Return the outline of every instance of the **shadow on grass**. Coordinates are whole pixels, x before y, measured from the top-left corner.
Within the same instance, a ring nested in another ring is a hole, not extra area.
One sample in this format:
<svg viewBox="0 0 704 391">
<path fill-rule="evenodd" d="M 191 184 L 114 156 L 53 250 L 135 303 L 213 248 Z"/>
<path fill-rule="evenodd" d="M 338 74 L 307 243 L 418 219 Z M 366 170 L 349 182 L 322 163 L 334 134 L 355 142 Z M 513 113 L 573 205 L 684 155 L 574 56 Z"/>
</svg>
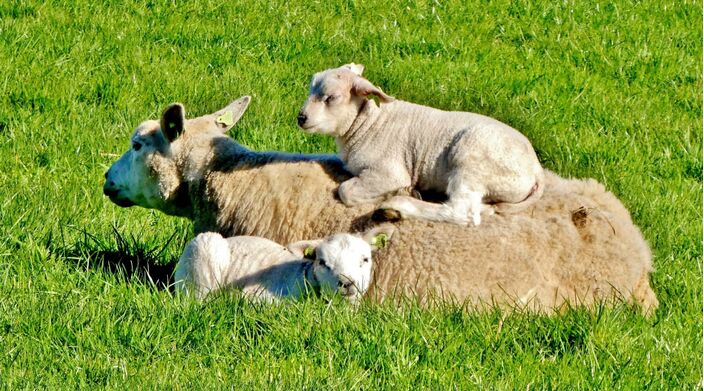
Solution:
<svg viewBox="0 0 704 391">
<path fill-rule="evenodd" d="M 162 245 L 149 248 L 145 243 L 141 243 L 134 235 L 127 237 L 119 233 L 114 226 L 112 240 L 99 238 L 83 230 L 81 238 L 71 245 L 65 242 L 62 228 L 58 241 L 51 234 L 47 240 L 46 246 L 52 254 L 86 270 L 90 269 L 110 274 L 115 275 L 129 283 L 136 282 L 148 284 L 152 284 L 159 289 L 171 289 L 172 279 L 175 261 L 165 264 L 161 261 L 168 246 L 176 235 L 175 233 Z"/>
</svg>

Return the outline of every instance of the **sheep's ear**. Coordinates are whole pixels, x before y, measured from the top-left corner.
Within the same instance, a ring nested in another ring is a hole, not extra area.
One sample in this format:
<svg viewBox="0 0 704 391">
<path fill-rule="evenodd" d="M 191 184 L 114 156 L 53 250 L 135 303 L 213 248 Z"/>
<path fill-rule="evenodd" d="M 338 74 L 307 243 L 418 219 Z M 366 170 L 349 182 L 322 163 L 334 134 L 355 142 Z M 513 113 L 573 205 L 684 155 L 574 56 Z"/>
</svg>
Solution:
<svg viewBox="0 0 704 391">
<path fill-rule="evenodd" d="M 362 234 L 362 239 L 369 243 L 373 250 L 378 250 L 384 248 L 388 243 L 391 239 L 396 230 L 396 226 L 389 224 L 383 224 L 370 229 Z"/>
<path fill-rule="evenodd" d="M 346 64 L 341 67 L 342 68 L 348 69 L 350 70 L 354 73 L 359 76 L 361 76 L 365 68 L 364 65 L 360 64 L 350 63 L 351 64 Z"/>
<path fill-rule="evenodd" d="M 292 253 L 298 257 L 312 260 L 316 258 L 316 249 L 322 241 L 321 238 L 317 240 L 307 240 L 295 242 L 287 245 L 287 249 Z"/>
<path fill-rule="evenodd" d="M 183 105 L 179 103 L 173 103 L 166 108 L 161 117 L 160 124 L 163 133 L 170 142 L 172 142 L 184 131 L 185 117 L 185 109 Z"/>
<path fill-rule="evenodd" d="M 224 133 L 230 130 L 240 119 L 248 107 L 251 100 L 251 96 L 243 96 L 232 102 L 227 106 L 211 115 L 218 128 Z"/>
<path fill-rule="evenodd" d="M 351 91 L 354 95 L 366 97 L 371 94 L 377 96 L 382 103 L 387 103 L 391 102 L 395 100 L 395 98 L 385 94 L 382 90 L 375 86 L 370 82 L 366 79 L 360 76 L 355 77 Z"/>
</svg>

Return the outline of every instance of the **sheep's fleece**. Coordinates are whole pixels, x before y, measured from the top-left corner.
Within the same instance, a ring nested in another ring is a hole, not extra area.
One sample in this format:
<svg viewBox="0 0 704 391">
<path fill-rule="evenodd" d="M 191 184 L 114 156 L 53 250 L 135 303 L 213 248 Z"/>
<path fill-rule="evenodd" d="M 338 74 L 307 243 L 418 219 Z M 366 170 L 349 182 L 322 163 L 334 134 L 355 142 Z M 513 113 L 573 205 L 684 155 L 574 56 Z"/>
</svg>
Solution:
<svg viewBox="0 0 704 391">
<path fill-rule="evenodd" d="M 468 309 L 487 302 L 525 305 L 529 309 L 551 311 L 566 302 L 589 305 L 596 300 L 619 297 L 637 304 L 648 314 L 659 305 L 649 281 L 652 265 L 649 247 L 619 200 L 595 180 L 565 180 L 546 170 L 544 195 L 538 202 L 520 213 L 488 216 L 479 228 L 412 220 L 398 221 L 394 239 L 386 249 L 376 252 L 373 282 L 366 296 L 375 299 L 383 299 L 393 293 L 416 294 L 422 299 L 441 296 L 468 304 Z M 143 145 L 138 152 L 133 146 L 107 172 L 104 191 L 115 204 L 126 206 L 136 204 L 193 220 L 195 232 L 216 231 L 225 236 L 244 235 L 260 236 L 283 243 L 340 232 L 356 232 L 372 224 L 373 204 L 346 208 L 334 195 L 339 184 L 350 177 L 336 157 L 253 152 L 223 134 L 233 126 L 233 121 L 221 121 L 224 111 L 239 119 L 250 100 L 246 96 L 213 114 L 185 121 L 183 105 L 173 104 L 166 109 L 161 121 L 145 121 L 135 131 L 131 139 Z"/>
</svg>

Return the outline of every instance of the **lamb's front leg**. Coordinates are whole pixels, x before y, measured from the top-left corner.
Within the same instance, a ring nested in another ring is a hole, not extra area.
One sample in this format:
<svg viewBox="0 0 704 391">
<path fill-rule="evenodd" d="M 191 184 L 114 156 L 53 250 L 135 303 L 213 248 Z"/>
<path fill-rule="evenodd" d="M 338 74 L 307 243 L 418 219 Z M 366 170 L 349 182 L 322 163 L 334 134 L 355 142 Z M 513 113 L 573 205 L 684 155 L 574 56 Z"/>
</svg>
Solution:
<svg viewBox="0 0 704 391">
<path fill-rule="evenodd" d="M 338 189 L 338 194 L 341 200 L 345 205 L 350 206 L 365 204 L 375 204 L 384 200 L 388 194 L 410 186 L 410 178 L 406 177 L 399 178 L 389 174 L 363 171 L 360 175 L 343 182 Z"/>
</svg>

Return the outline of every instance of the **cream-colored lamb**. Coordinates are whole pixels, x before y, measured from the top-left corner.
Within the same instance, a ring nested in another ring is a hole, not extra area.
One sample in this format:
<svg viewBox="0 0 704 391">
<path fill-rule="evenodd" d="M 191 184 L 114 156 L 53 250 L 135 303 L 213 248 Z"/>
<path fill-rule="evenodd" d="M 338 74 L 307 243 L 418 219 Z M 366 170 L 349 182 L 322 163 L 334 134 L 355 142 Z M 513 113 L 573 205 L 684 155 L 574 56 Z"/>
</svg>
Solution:
<svg viewBox="0 0 704 391">
<path fill-rule="evenodd" d="M 364 295 L 370 285 L 372 269 L 372 251 L 377 249 L 379 243 L 391 238 L 395 228 L 391 225 L 383 225 L 370 230 L 361 236 L 349 234 L 335 234 L 324 239 L 299 241 L 285 247 L 265 238 L 249 236 L 236 236 L 225 239 L 218 233 L 211 232 L 201 233 L 188 243 L 177 265 L 174 276 L 177 290 L 193 294 L 200 299 L 217 290 L 228 288 L 240 289 L 246 296 L 267 301 L 276 301 L 282 298 L 301 298 L 308 290 L 334 292 L 339 294 L 349 301 L 355 303 Z M 384 235 L 386 239 L 379 241 L 380 235 Z"/>
<path fill-rule="evenodd" d="M 339 154 L 348 169 L 355 177 L 341 184 L 337 193 L 346 205 L 365 203 L 378 203 L 391 194 L 408 187 L 437 191 L 447 194 L 448 200 L 443 204 L 425 202 L 405 195 L 397 195 L 384 202 L 381 208 L 397 210 L 401 216 L 466 225 L 470 214 L 474 225 L 480 225 L 482 210 L 488 213 L 517 211 L 526 207 L 540 197 L 543 191 L 543 170 L 529 140 L 515 129 L 495 119 L 474 113 L 462 112 L 449 112 L 394 99 L 361 76 L 363 65 L 350 64 L 314 74 L 310 86 L 310 94 L 298 116 L 298 124 L 304 131 L 335 136 Z M 382 103 L 379 107 L 368 95 L 376 95 Z"/>
<path fill-rule="evenodd" d="M 636 303 L 649 313 L 659 305 L 650 283 L 651 257 L 648 245 L 622 203 L 595 180 L 568 180 L 546 171 L 544 195 L 523 212 L 488 216 L 479 228 L 409 219 L 395 223 L 397 230 L 389 246 L 375 253 L 373 279 L 366 296 L 382 300 L 398 292 L 424 296 L 441 294 L 462 302 L 526 303 L 533 308 L 551 312 L 565 303 L 590 305 L 596 301 L 617 297 Z M 250 100 L 244 96 L 216 113 L 186 120 L 183 105 L 173 104 L 165 110 L 161 121 L 145 121 L 131 134 L 130 147 L 107 171 L 103 190 L 112 202 L 124 207 L 136 205 L 192 219 L 195 233 L 214 231 L 226 236 L 244 235 L 259 236 L 281 243 L 289 243 L 303 239 L 324 237 L 335 232 L 358 232 L 376 224 L 371 218 L 376 206 L 369 204 L 347 207 L 336 199 L 336 188 L 351 177 L 338 157 L 260 152 L 247 149 L 225 134 L 242 114 Z"/>
</svg>

